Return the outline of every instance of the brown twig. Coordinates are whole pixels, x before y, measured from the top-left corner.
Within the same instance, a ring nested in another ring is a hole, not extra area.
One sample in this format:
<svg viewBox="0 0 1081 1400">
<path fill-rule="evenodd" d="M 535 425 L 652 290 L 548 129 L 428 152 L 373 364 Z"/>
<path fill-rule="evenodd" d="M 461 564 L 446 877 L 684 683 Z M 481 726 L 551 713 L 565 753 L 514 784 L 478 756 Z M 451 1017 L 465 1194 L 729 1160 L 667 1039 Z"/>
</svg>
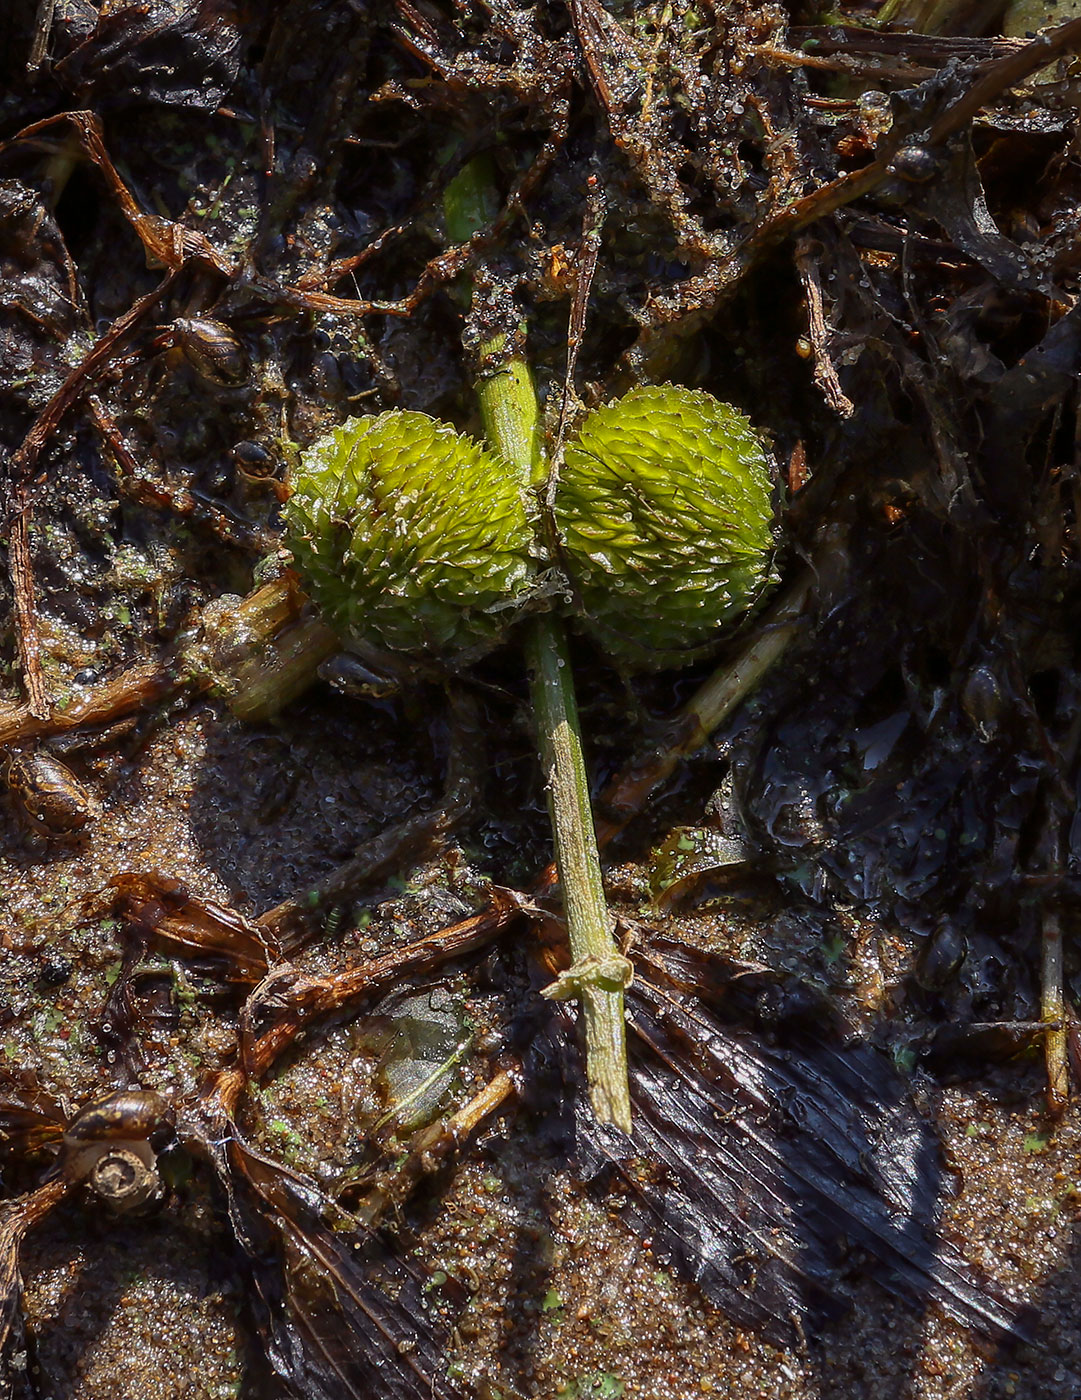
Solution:
<svg viewBox="0 0 1081 1400">
<path fill-rule="evenodd" d="M 1081 46 L 1081 18 L 1075 18 L 1053 29 L 1037 35 L 1029 43 L 986 66 L 971 86 L 933 122 L 928 135 L 928 145 L 939 145 L 969 124 L 983 107 L 988 105 L 1005 91 L 1018 85 L 1062 55 Z"/>
<path fill-rule="evenodd" d="M 826 323 L 818 260 L 813 241 L 804 234 L 797 240 L 795 263 L 803 286 L 807 309 L 808 333 L 814 356 L 814 379 L 829 406 L 843 418 L 849 418 L 854 411 L 854 404 L 843 391 L 829 352 L 829 329 Z"/>
<path fill-rule="evenodd" d="M 235 265 L 214 247 L 204 235 L 162 216 L 143 212 L 113 164 L 105 146 L 100 119 L 91 111 L 69 111 L 52 116 L 27 126 L 7 141 L 0 144 L 0 152 L 35 141 L 51 128 L 60 124 L 69 124 L 85 155 L 100 171 L 111 193 L 142 244 L 151 265 L 158 265 L 177 271 L 193 258 L 203 261 L 225 276 L 234 275 Z"/>
<path fill-rule="evenodd" d="M 354 1215 L 368 1225 L 378 1224 L 392 1210 L 403 1205 L 422 1180 L 428 1177 L 470 1137 L 485 1120 L 505 1105 L 519 1090 L 521 1069 L 519 1065 L 514 1070 L 502 1069 L 456 1113 L 423 1129 L 411 1140 L 408 1152 L 403 1159 L 396 1160 L 390 1172 L 363 1192 L 361 1201 L 353 1210 Z"/>
<path fill-rule="evenodd" d="M 20 1253 L 26 1234 L 43 1220 L 72 1191 L 71 1183 L 62 1177 L 54 1177 L 31 1192 L 3 1203 L 0 1207 L 0 1294 L 6 1303 L 0 1314 L 0 1349 L 7 1353 L 18 1318 L 18 1301 L 21 1290 Z"/>
<path fill-rule="evenodd" d="M 330 977 L 309 977 L 288 964 L 274 969 L 255 989 L 242 1010 L 240 1020 L 242 1057 L 245 1073 L 257 1078 L 264 1075 L 277 1058 L 293 1044 L 299 1031 L 313 1020 L 339 1011 L 362 996 L 369 996 L 409 978 L 416 977 L 487 944 L 519 917 L 524 907 L 520 898 L 511 891 L 493 887 L 489 909 L 422 939 Z"/>
<path fill-rule="evenodd" d="M 34 22 L 34 34 L 26 65 L 27 73 L 34 74 L 40 68 L 45 58 L 53 23 L 56 0 L 39 0 Z"/>
<path fill-rule="evenodd" d="M 171 672 L 158 662 L 138 664 L 92 690 L 63 710 L 54 710 L 45 717 L 35 715 L 28 705 L 0 703 L 0 746 L 7 746 L 35 738 L 60 734 L 74 729 L 101 725 L 161 702 L 183 690 L 189 683 L 187 679 Z"/>
<path fill-rule="evenodd" d="M 551 453 L 552 467 L 549 474 L 548 496 L 551 501 L 555 487 L 573 399 L 575 395 L 574 382 L 578 357 L 584 336 L 590 292 L 598 264 L 606 212 L 606 202 L 602 183 L 592 175 L 587 183 L 581 240 L 575 261 L 573 294 L 569 319 L 567 359 L 559 421 Z"/>
<path fill-rule="evenodd" d="M 259 917 L 258 923 L 286 946 L 295 947 L 303 938 L 311 919 L 332 906 L 356 897 L 359 890 L 383 880 L 401 868 L 404 859 L 432 846 L 452 830 L 461 813 L 444 805 L 435 810 L 423 812 L 391 826 L 360 846 L 355 855 L 299 895 L 291 896 Z"/>
<path fill-rule="evenodd" d="M 1044 1049 L 1047 1083 L 1046 1089 L 1048 1112 L 1056 1118 L 1062 1115 L 1069 1103 L 1069 1073 L 1067 1053 L 1067 1023 L 1063 992 L 1063 953 L 1060 917 L 1056 908 L 1044 912 L 1042 924 L 1041 991 L 1041 1021 L 1045 1024 Z"/>
<path fill-rule="evenodd" d="M 889 62 L 854 57 L 843 53 L 833 54 L 819 54 L 786 48 L 774 43 L 755 46 L 749 51 L 768 65 L 807 68 L 845 74 L 864 81 L 887 82 L 918 82 L 936 74 L 938 68 L 900 60 Z"/>
<path fill-rule="evenodd" d="M 873 191 L 890 175 L 893 157 L 914 135 L 902 125 L 890 130 L 881 140 L 875 159 L 857 171 L 846 173 L 774 211 L 703 274 L 685 280 L 645 306 L 645 326 L 624 360 L 634 379 L 651 378 L 651 365 L 663 356 L 670 336 L 691 334 L 705 325 L 753 266 L 784 241 L 808 226 Z M 925 136 L 926 145 L 937 146 L 968 125 L 984 106 L 1062 54 L 1081 46 L 1081 18 L 1071 20 L 984 67 L 975 82 L 933 120 Z"/>
<path fill-rule="evenodd" d="M 36 718 L 43 719 L 49 714 L 50 704 L 42 667 L 33 568 L 30 555 L 28 525 L 29 506 L 24 500 L 10 525 L 8 561 L 16 626 L 18 657 L 27 694 L 30 713 Z M 25 496 L 25 490 L 17 483 L 14 489 L 15 497 Z"/>
<path fill-rule="evenodd" d="M 138 462 L 128 447 L 115 421 L 96 395 L 89 395 L 88 402 L 91 416 L 119 470 L 117 485 L 138 504 L 168 511 L 195 524 L 204 526 L 225 543 L 264 555 L 273 550 L 278 542 L 277 535 L 225 510 L 218 503 L 201 499 L 190 490 L 151 479 L 144 475 Z"/>
</svg>

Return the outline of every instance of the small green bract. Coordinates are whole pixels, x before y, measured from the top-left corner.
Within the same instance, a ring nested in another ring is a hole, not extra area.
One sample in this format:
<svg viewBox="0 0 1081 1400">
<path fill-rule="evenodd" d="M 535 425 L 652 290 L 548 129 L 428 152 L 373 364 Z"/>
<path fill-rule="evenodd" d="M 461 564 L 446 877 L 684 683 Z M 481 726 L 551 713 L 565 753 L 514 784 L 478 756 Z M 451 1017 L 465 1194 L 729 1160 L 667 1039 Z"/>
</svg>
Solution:
<svg viewBox="0 0 1081 1400">
<path fill-rule="evenodd" d="M 771 580 L 772 533 L 771 482 L 766 454 L 750 422 L 733 408 L 702 392 L 667 385 L 634 389 L 621 400 L 589 414 L 576 441 L 567 448 L 555 498 L 555 514 L 567 566 L 587 625 L 616 662 L 631 668 L 653 669 L 679 664 L 708 648 L 720 631 L 757 601 Z"/>
<path fill-rule="evenodd" d="M 391 651 L 449 659 L 482 652 L 498 642 L 512 613 L 507 610 L 527 588 L 533 575 L 533 533 L 526 509 L 525 489 L 502 460 L 445 424 L 418 412 L 391 411 L 375 417 L 350 419 L 305 452 L 292 481 L 293 493 L 283 509 L 285 540 L 315 602 L 339 634 L 374 639 Z"/>
</svg>

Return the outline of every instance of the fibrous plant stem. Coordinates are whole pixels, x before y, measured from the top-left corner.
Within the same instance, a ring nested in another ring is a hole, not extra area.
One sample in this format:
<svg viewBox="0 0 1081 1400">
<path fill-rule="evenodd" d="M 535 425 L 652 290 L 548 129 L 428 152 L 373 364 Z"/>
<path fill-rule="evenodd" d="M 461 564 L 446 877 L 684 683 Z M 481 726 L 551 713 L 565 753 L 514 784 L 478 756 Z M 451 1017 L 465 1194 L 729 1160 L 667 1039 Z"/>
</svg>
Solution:
<svg viewBox="0 0 1081 1400">
<path fill-rule="evenodd" d="M 1045 1063 L 1047 1075 L 1047 1100 L 1049 1113 L 1056 1118 L 1063 1113 L 1069 1102 L 1069 1077 L 1067 1047 L 1066 1013 L 1063 994 L 1063 957 L 1061 925 L 1058 910 L 1051 909 L 1044 914 L 1042 932 L 1041 1020 L 1047 1027 L 1045 1035 Z"/>
<path fill-rule="evenodd" d="M 509 336 L 499 335 L 483 345 L 479 353 L 482 371 L 475 387 L 487 438 L 520 478 L 533 486 L 539 485 L 547 476 L 547 464 L 532 372 L 524 357 L 514 353 Z"/>
<path fill-rule="evenodd" d="M 631 761 L 606 787 L 601 798 L 606 811 L 612 814 L 599 830 L 600 846 L 606 845 L 644 807 L 651 793 L 674 772 L 681 761 L 704 745 L 710 735 L 748 698 L 787 650 L 798 633 L 814 577 L 808 572 L 796 580 L 765 612 L 750 641 L 733 658 L 714 671 L 686 703 L 669 726 L 669 742 Z"/>
<path fill-rule="evenodd" d="M 534 721 L 544 771 L 572 963 L 548 993 L 557 997 L 578 997 L 583 1007 L 586 1048 L 586 1068 L 591 1104 L 598 1119 L 630 1132 L 631 1120 L 623 992 L 630 978 L 631 966 L 616 945 L 603 890 L 569 651 L 562 620 L 544 613 L 527 624 L 527 654 L 530 667 Z M 500 337 L 481 347 L 481 358 L 487 369 L 478 391 L 487 438 L 520 479 L 535 482 L 544 474 L 544 463 L 538 405 L 529 364 L 510 350 L 507 339 Z"/>
<path fill-rule="evenodd" d="M 553 615 L 542 615 L 526 623 L 535 729 L 546 780 L 556 859 L 573 965 L 547 991 L 547 995 L 581 1000 L 586 1042 L 586 1071 L 592 1108 L 598 1119 L 630 1132 L 631 1118 L 623 992 L 631 977 L 631 964 L 618 949 L 604 895 L 569 652 L 563 623 Z M 478 347 L 476 391 L 487 438 L 523 486 L 541 487 L 550 471 L 532 370 L 522 350 L 524 332 L 521 326 L 491 336 Z M 484 155 L 469 161 L 446 189 L 443 203 L 448 237 L 459 243 L 468 239 L 498 214 L 494 162 Z"/>
<path fill-rule="evenodd" d="M 587 1072 L 591 1103 L 598 1119 L 631 1130 L 624 1009 L 624 988 L 629 980 L 630 965 L 615 944 L 604 894 L 588 789 L 569 652 L 562 622 L 549 614 L 529 623 L 527 651 L 530 666 L 534 717 L 546 779 L 555 850 L 573 964 L 549 991 L 550 996 L 577 996 L 583 1007 Z"/>
</svg>

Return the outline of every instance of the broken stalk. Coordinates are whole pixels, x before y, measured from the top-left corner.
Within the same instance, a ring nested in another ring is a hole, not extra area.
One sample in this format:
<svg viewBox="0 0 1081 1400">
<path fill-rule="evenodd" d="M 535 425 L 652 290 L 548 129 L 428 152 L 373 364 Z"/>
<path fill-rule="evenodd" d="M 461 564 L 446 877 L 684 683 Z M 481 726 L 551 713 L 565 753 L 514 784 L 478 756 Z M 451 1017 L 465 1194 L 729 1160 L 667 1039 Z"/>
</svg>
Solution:
<svg viewBox="0 0 1081 1400">
<path fill-rule="evenodd" d="M 578 998 L 582 1004 L 586 1047 L 586 1071 L 591 1104 L 598 1119 L 630 1132 L 631 1116 L 627 1060 L 624 993 L 633 969 L 614 941 L 612 920 L 604 895 L 570 658 L 563 621 L 545 612 L 526 623 L 534 724 L 545 774 L 556 864 L 560 879 L 572 964 L 545 993 L 554 998 Z M 487 439 L 519 479 L 541 488 L 549 475 L 537 396 L 530 366 L 517 344 L 525 337 L 503 333 L 491 337 L 479 348 L 476 389 Z M 449 237 L 463 243 L 496 218 L 498 208 L 492 160 L 481 155 L 468 162 L 444 193 L 444 213 Z"/>
<path fill-rule="evenodd" d="M 591 1104 L 598 1119 L 630 1132 L 631 1125 L 623 990 L 630 982 L 631 964 L 614 943 L 612 919 L 604 897 L 569 650 L 562 620 L 546 612 L 527 622 L 527 648 L 535 726 L 546 780 L 556 856 L 573 965 L 545 992 L 549 997 L 580 999 L 583 1010 L 586 1046 L 586 1068 Z M 547 476 L 536 395 L 528 363 L 511 349 L 507 337 L 499 337 L 482 347 L 481 358 L 487 370 L 477 387 L 487 438 L 516 473 L 538 484 Z"/>
</svg>

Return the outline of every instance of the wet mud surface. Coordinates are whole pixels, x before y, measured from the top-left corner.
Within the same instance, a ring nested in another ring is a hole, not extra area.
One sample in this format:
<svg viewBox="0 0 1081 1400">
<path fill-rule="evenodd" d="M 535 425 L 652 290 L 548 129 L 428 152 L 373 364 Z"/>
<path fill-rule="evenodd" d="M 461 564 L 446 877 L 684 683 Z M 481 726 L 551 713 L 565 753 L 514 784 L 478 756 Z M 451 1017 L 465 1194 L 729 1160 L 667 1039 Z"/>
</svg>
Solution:
<svg viewBox="0 0 1081 1400">
<path fill-rule="evenodd" d="M 972 1264 L 975 1277 L 1036 1308 L 1032 1344 L 1000 1348 L 938 1309 L 894 1296 L 888 1274 L 856 1248 L 836 1271 L 837 1287 L 855 1295 L 851 1313 L 818 1327 L 806 1346 L 780 1350 L 731 1322 L 623 1219 L 624 1191 L 591 1189 L 565 1161 L 566 1139 L 543 1096 L 487 1125 L 462 1158 L 420 1192 L 399 1225 L 455 1323 L 445 1355 L 465 1394 L 541 1395 L 618 1393 L 678 1397 L 740 1390 L 751 1395 L 1053 1395 L 1079 1384 L 1072 1235 L 1081 1197 L 1073 1114 L 1051 1129 L 1043 1112 L 1042 1070 L 1031 1062 L 990 1070 L 963 1084 L 943 1087 L 917 1070 L 903 1084 L 940 1138 L 941 1234 Z M 74 932 L 71 912 L 114 871 L 145 868 L 178 875 L 207 898 L 264 906 L 319 872 L 345 830 L 364 830 L 356 771 L 318 767 L 323 814 L 304 796 L 253 841 L 250 811 L 224 788 L 228 771 L 250 773 L 250 755 L 268 748 L 205 705 L 150 740 L 116 789 L 102 789 L 103 810 L 85 851 L 41 855 L 15 830 L 5 874 L 5 919 L 26 950 L 4 960 L 5 1055 L 10 1063 L 33 1066 L 42 1088 L 76 1104 L 111 1082 L 99 1019 L 124 951 L 109 922 Z M 30 1239 L 24 1255 L 25 1308 L 43 1395 L 258 1396 L 275 1392 L 246 1318 L 244 1277 L 215 1186 L 197 1166 L 181 1180 L 160 1212 L 143 1221 L 112 1220 L 88 1200 L 72 1200 Z M 373 1076 L 379 1049 L 379 1016 L 362 1015 L 312 1039 L 256 1097 L 245 1123 L 256 1144 L 333 1190 L 357 1171 L 364 1122 L 381 1111 Z M 715 914 L 660 918 L 650 906 L 621 904 L 621 911 L 695 943 L 827 969 L 835 995 L 858 1004 L 869 996 L 867 981 L 806 934 L 802 950 L 783 921 L 771 928 L 768 905 L 733 890 Z M 446 923 L 469 906 L 441 863 L 405 872 L 424 896 L 373 895 L 370 918 L 307 955 L 313 969 L 362 956 L 378 941 L 411 938 L 430 920 Z M 196 1091 L 208 1067 L 228 1059 L 236 1039 L 219 1006 L 201 1014 L 190 991 L 188 1005 L 143 1041 L 142 1084 L 179 1097 Z M 498 1026 L 506 1011 L 467 974 L 438 984 L 469 995 L 474 1015 Z M 900 938 L 866 925 L 857 931 L 867 957 Z M 451 1092 L 459 1101 L 484 1078 L 479 1063 L 464 1066 Z M 307 715 L 284 717 L 278 737 L 300 748 Z M 907 957 L 893 945 L 885 988 L 895 992 Z M 618 873 L 625 887 L 640 871 L 625 864 Z M 213 722 L 219 737 L 210 753 L 205 737 Z M 905 1035 L 920 1022 L 904 1016 Z"/>
<path fill-rule="evenodd" d="M 27 1400 L 412 1397 L 874 1400 L 1081 1397 L 1079 1116 L 1061 1077 L 1076 1074 L 1079 739 L 1076 74 L 1071 16 L 1037 55 L 996 10 L 924 33 L 863 7 L 538 5 L 284 4 L 265 16 L 228 3 L 58 1 L 52 19 L 21 2 L 0 17 L 0 436 L 4 449 L 0 846 L 0 1394 Z M 746 412 L 771 442 L 781 591 L 811 580 L 788 650 L 758 688 L 656 786 L 633 782 L 680 732 L 679 707 L 761 633 L 761 613 L 723 641 L 713 662 L 623 679 L 585 636 L 572 642 L 611 906 L 636 968 L 631 1037 L 638 1137 L 613 1140 L 588 1118 L 573 1016 L 539 997 L 563 957 L 559 905 L 537 882 L 551 843 L 516 637 L 460 675 L 424 669 L 352 694 L 312 674 L 279 706 L 284 635 L 333 651 L 284 578 L 277 513 L 297 451 L 350 414 L 420 409 L 475 433 L 469 282 L 522 313 L 550 431 L 639 381 L 699 385 Z M 477 155 L 492 159 L 501 208 L 476 239 L 452 246 L 440 209 L 446 185 Z M 133 1170 L 152 1144 L 159 1181 L 146 1200 L 117 1211 L 120 1176 L 71 1175 L 79 1151 Z M 116 1093 L 145 1127 L 94 1118 L 94 1100 Z M 289 615 L 278 632 L 245 599 L 271 596 Z"/>
</svg>

